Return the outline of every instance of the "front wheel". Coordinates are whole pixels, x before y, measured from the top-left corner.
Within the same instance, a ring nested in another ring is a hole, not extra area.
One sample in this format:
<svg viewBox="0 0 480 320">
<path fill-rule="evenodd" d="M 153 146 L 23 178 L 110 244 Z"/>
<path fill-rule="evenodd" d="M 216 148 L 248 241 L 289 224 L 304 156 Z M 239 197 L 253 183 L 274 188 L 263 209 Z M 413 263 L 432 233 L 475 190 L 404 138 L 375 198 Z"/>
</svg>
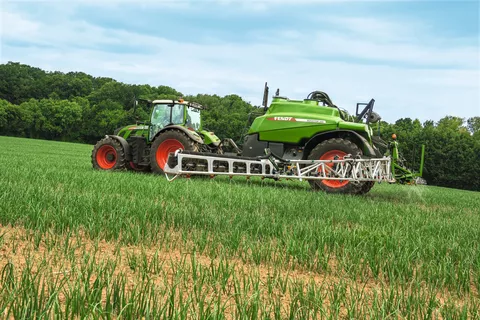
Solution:
<svg viewBox="0 0 480 320">
<path fill-rule="evenodd" d="M 326 140 L 318 144 L 310 153 L 307 160 L 342 160 L 345 156 L 349 154 L 353 156 L 361 155 L 362 153 L 361 149 L 355 144 L 348 140 L 340 138 L 331 138 L 333 139 Z M 315 190 L 322 190 L 330 193 L 353 194 L 363 194 L 369 191 L 374 184 L 370 182 L 354 182 L 346 180 L 309 180 L 311 187 Z M 326 165 L 331 167 L 335 164 L 328 164 Z"/>
<path fill-rule="evenodd" d="M 103 170 L 121 170 L 125 169 L 126 165 L 126 158 L 124 150 L 121 144 L 115 139 L 109 137 L 101 140 L 97 142 L 92 151 L 92 165 L 94 169 Z"/>
</svg>

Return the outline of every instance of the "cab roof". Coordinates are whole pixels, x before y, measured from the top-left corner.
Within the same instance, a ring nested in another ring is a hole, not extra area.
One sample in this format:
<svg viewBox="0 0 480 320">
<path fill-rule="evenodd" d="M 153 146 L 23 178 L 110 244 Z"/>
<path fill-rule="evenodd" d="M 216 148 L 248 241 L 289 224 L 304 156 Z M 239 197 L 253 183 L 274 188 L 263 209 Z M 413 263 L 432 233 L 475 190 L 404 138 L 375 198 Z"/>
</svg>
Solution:
<svg viewBox="0 0 480 320">
<path fill-rule="evenodd" d="M 163 99 L 157 99 L 159 100 L 153 100 L 152 103 L 156 104 L 160 104 L 171 103 L 173 102 L 177 104 L 187 104 L 190 102 L 182 100 Z"/>
<path fill-rule="evenodd" d="M 177 100 L 163 99 L 156 99 L 158 100 L 154 100 L 150 103 L 155 104 L 171 104 L 171 103 L 187 105 L 190 107 L 198 109 L 206 109 L 206 107 L 200 104 L 199 103 L 186 101 L 182 99 Z"/>
</svg>

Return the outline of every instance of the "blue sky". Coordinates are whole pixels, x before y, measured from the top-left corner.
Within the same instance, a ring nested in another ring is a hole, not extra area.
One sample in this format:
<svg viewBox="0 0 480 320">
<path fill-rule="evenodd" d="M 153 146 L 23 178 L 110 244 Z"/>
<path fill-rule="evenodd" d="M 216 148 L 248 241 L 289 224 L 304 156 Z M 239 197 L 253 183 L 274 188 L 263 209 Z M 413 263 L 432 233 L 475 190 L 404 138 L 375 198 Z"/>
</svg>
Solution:
<svg viewBox="0 0 480 320">
<path fill-rule="evenodd" d="M 480 62 L 479 3 L 475 1 L 396 1 L 250 0 L 238 1 L 222 0 L 142 1 L 122 0 L 48 1 L 5 1 L 1 2 L 1 35 L 0 62 L 16 61 L 49 70 L 82 71 L 97 76 L 108 76 L 127 83 L 147 83 L 154 86 L 169 85 L 186 94 L 206 93 L 223 95 L 234 93 L 255 104 L 261 103 L 264 82 L 268 81 L 272 93 L 279 87 L 282 95 L 297 99 L 305 98 L 312 90 L 326 91 L 337 105 L 354 112 L 356 102 L 376 99 L 376 109 L 386 121 L 392 122 L 403 117 L 437 120 L 447 115 L 465 117 L 480 116 Z"/>
</svg>

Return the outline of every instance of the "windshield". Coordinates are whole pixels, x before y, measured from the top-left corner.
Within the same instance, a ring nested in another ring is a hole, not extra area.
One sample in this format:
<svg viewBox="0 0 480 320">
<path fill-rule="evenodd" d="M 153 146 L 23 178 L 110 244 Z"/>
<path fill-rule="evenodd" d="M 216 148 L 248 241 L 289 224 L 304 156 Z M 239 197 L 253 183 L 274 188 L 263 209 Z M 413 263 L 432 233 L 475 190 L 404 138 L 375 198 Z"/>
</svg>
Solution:
<svg viewBox="0 0 480 320">
<path fill-rule="evenodd" d="M 171 123 L 174 124 L 183 124 L 183 110 L 184 106 L 180 104 L 176 104 L 172 107 L 168 104 L 155 104 L 152 114 L 151 123 L 159 126 L 163 128 L 165 126 Z M 169 117 L 171 113 L 171 118 Z"/>
<path fill-rule="evenodd" d="M 174 124 L 178 124 L 183 125 L 183 119 L 184 105 L 176 104 L 172 107 L 171 104 L 156 104 L 153 110 L 151 119 L 150 136 L 152 138 L 163 128 L 170 123 Z"/>
<path fill-rule="evenodd" d="M 187 109 L 187 116 L 186 123 L 187 127 L 191 128 L 195 130 L 199 130 L 200 128 L 200 110 L 195 108 L 189 107 Z"/>
</svg>

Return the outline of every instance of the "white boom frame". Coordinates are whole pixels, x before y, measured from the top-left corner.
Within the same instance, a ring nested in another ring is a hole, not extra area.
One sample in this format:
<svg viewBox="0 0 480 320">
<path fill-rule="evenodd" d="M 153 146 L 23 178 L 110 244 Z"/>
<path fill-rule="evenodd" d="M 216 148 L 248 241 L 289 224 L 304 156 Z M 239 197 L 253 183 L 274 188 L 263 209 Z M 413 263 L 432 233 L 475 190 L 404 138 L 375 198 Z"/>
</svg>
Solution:
<svg viewBox="0 0 480 320">
<path fill-rule="evenodd" d="M 355 181 L 396 182 L 391 172 L 391 158 L 389 157 L 367 159 L 363 158 L 355 158 L 348 156 L 341 160 L 288 160 L 288 162 L 280 161 L 273 158 L 268 159 L 250 160 L 241 159 L 233 157 L 229 158 L 205 155 L 185 154 L 178 150 L 172 155 L 177 158 L 177 165 L 172 168 L 166 163 L 163 170 L 170 182 L 180 175 L 217 175 L 240 176 L 255 176 L 267 178 L 281 179 L 282 178 L 305 180 L 342 180 Z M 207 171 L 183 170 L 181 165 L 191 162 L 191 160 L 206 160 L 207 164 Z M 220 161 L 227 164 L 225 171 L 214 171 L 214 161 Z M 244 165 L 247 172 L 234 172 L 233 166 L 239 164 Z M 260 165 L 261 169 L 259 173 L 252 173 L 251 165 Z M 336 170 L 326 164 L 337 164 Z M 174 174 L 175 178 L 169 178 L 166 174 Z M 276 166 L 281 170 L 276 170 Z"/>
</svg>

